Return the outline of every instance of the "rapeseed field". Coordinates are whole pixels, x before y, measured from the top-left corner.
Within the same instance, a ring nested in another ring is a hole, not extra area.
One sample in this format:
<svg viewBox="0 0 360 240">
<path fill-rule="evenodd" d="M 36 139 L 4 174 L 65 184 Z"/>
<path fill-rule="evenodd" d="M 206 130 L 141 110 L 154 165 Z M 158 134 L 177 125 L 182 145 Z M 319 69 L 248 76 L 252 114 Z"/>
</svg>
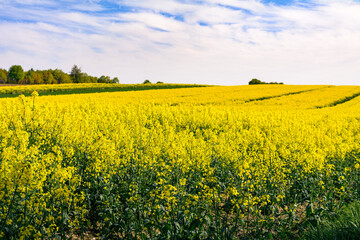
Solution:
<svg viewBox="0 0 360 240">
<path fill-rule="evenodd" d="M 0 239 L 66 239 L 70 238 L 129 239 L 282 239 L 300 238 L 306 230 L 339 211 L 345 205 L 360 199 L 360 97 L 354 97 L 360 90 L 358 86 L 309 86 L 263 85 L 256 86 L 208 87 L 50 96 L 40 96 L 34 91 L 30 97 L 6 98 L 0 99 Z"/>
<path fill-rule="evenodd" d="M 22 94 L 30 95 L 34 91 L 36 91 L 42 95 L 51 95 L 74 94 L 86 93 L 107 92 L 132 91 L 136 91 L 154 89 L 169 89 L 184 88 L 205 87 L 205 85 L 187 84 L 166 84 L 162 83 L 154 84 L 130 84 L 90 83 L 72 83 L 70 84 L 38 84 L 24 85 L 20 84 L 11 86 L 0 85 L 0 98 L 7 97 L 15 97 Z"/>
</svg>

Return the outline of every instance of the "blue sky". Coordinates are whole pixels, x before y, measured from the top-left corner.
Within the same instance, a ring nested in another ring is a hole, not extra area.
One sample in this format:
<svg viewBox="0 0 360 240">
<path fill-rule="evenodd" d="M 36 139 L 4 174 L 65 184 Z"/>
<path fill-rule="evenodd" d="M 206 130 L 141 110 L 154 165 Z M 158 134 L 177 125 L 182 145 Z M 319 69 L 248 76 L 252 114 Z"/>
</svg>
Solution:
<svg viewBox="0 0 360 240">
<path fill-rule="evenodd" d="M 138 83 L 148 79 L 152 81 L 230 85 L 245 84 L 254 77 L 266 81 L 279 81 L 291 84 L 333 84 L 360 85 L 359 69 L 360 63 L 360 2 L 353 0 L 227 0 L 76 0 L 0 0 L 0 68 L 8 69 L 11 65 L 20 64 L 26 70 L 31 68 L 40 69 L 59 68 L 68 72 L 75 63 L 84 71 L 95 76 L 108 75 L 119 78 L 122 83 Z"/>
</svg>

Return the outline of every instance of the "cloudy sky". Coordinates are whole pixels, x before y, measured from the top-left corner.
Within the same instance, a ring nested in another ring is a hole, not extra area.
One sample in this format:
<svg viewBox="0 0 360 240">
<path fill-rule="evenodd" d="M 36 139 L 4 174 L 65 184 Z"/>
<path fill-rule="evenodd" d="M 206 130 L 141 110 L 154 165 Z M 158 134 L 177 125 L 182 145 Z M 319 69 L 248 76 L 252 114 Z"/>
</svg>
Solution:
<svg viewBox="0 0 360 240">
<path fill-rule="evenodd" d="M 8 69 L 11 65 L 20 64 L 25 70 L 57 68 L 69 72 L 75 63 L 86 73 L 96 76 L 106 75 L 119 78 L 121 83 L 139 83 L 147 79 L 154 82 L 189 83 L 228 85 L 243 85 L 254 77 L 264 81 L 279 81 L 291 84 L 315 84 L 360 85 L 360 0 L 176 0 L 0 0 L 0 68 Z"/>
</svg>

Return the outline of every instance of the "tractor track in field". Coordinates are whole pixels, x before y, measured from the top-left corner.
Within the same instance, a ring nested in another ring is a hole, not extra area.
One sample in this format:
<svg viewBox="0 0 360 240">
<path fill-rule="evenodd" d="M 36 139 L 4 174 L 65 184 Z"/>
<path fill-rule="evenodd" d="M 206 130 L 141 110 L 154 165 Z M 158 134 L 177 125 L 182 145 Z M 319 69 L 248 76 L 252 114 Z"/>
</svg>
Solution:
<svg viewBox="0 0 360 240">
<path fill-rule="evenodd" d="M 335 86 L 327 86 L 325 87 L 318 88 L 312 89 L 299 91 L 295 92 L 291 92 L 277 95 L 271 96 L 262 97 L 256 98 L 245 100 L 244 104 L 245 103 L 247 103 L 255 101 L 261 101 L 275 98 L 282 97 L 286 96 L 299 94 L 307 92 L 309 92 L 322 89 L 334 87 Z"/>
<path fill-rule="evenodd" d="M 328 104 L 320 106 L 316 106 L 315 108 L 320 109 L 328 107 L 333 107 L 338 105 L 343 104 L 356 98 L 360 96 L 360 92 L 356 93 L 350 96 L 346 96 L 346 97 L 340 99 Z"/>
</svg>

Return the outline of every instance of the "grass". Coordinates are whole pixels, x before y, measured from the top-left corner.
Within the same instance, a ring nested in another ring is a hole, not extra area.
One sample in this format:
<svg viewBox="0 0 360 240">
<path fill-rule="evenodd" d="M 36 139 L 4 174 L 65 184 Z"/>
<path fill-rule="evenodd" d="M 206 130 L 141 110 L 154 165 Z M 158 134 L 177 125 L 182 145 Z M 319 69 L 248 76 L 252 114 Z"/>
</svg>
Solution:
<svg viewBox="0 0 360 240">
<path fill-rule="evenodd" d="M 305 234 L 305 239 L 312 240 L 351 240 L 360 239 L 360 201 L 350 204 L 345 207 L 339 212 L 332 217 L 322 223 L 317 227 L 313 228 L 312 230 Z"/>
</svg>

